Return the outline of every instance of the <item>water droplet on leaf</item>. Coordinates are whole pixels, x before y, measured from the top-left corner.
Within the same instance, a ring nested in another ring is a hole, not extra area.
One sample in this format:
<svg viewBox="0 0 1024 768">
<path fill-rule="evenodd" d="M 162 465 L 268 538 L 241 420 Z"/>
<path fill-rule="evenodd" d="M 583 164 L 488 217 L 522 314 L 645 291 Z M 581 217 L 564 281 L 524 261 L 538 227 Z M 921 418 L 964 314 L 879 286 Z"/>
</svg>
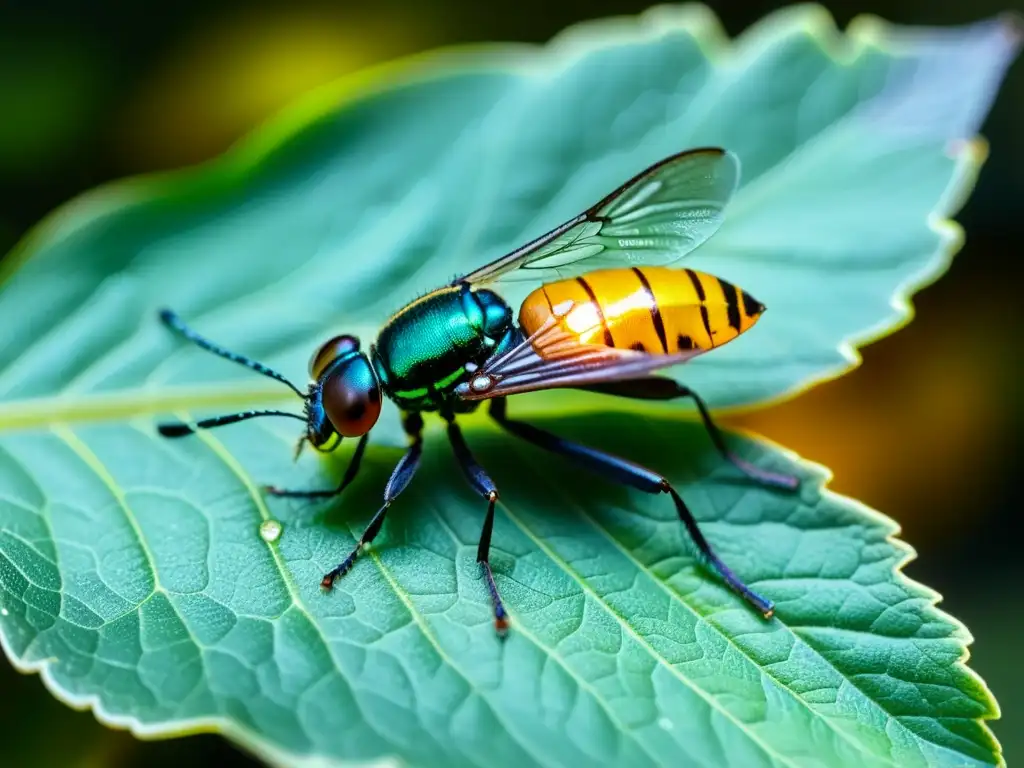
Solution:
<svg viewBox="0 0 1024 768">
<path fill-rule="evenodd" d="M 262 522 L 259 529 L 260 535 L 263 540 L 269 543 L 275 542 L 281 535 L 283 528 L 282 524 L 278 520 L 269 519 Z"/>
</svg>

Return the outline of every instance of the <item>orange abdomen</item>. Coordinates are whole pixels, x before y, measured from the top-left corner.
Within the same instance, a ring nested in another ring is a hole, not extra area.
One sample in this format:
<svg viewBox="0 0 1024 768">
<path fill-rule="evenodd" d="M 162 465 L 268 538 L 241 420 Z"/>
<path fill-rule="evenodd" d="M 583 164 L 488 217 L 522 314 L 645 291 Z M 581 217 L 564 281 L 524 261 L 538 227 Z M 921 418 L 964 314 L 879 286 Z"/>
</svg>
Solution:
<svg viewBox="0 0 1024 768">
<path fill-rule="evenodd" d="M 580 343 L 636 350 L 658 355 L 671 354 L 689 349 L 710 349 L 728 342 L 754 325 L 765 307 L 746 292 L 712 275 L 691 270 L 662 267 L 634 267 L 593 271 L 582 276 L 546 284 L 532 292 L 524 301 L 520 309 L 519 322 L 525 334 L 529 336 L 554 314 L 553 308 L 572 300 L 572 307 L 561 321 L 564 327 L 579 338 Z"/>
</svg>

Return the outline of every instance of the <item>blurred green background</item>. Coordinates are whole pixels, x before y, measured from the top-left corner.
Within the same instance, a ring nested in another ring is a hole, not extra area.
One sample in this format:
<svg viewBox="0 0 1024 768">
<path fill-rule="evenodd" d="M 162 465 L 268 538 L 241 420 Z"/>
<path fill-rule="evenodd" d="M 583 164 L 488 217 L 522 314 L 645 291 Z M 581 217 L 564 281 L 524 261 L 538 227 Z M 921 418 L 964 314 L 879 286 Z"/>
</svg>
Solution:
<svg viewBox="0 0 1024 768">
<path fill-rule="evenodd" d="M 1010 649 L 1024 630 L 1024 567 L 1019 522 L 1023 507 L 1016 483 L 1024 439 L 1024 406 L 1021 402 L 1024 230 L 1024 64 L 1011 71 L 984 131 L 993 153 L 960 220 L 968 239 L 948 275 L 916 297 L 917 318 L 909 327 L 865 350 L 863 367 L 785 404 L 731 419 L 733 424 L 752 429 L 835 471 L 833 486 L 898 519 L 919 556 L 906 572 L 944 594 L 943 606 L 973 630 L 972 665 L 989 683 L 1003 707 L 1003 719 L 994 725 L 1010 763 L 1024 755 L 1024 664 Z M 0 7 L 0 248 L 4 253 L 31 225 L 63 201 L 102 182 L 123 176 L 189 164 L 211 157 L 303 92 L 373 63 L 437 46 L 474 41 L 545 41 L 568 25 L 588 18 L 637 13 L 650 5 L 642 0 L 529 0 L 502 5 L 465 0 L 378 0 L 372 2 L 189 0 L 159 5 L 6 0 Z M 147 744 L 98 725 L 90 714 L 73 712 L 50 697 L 38 677 L 22 677 L 0 662 L 0 765 L 69 766 L 256 765 L 217 736 L 198 736 Z M 837 0 L 827 5 L 841 26 L 865 11 L 907 24 L 962 24 L 1007 10 L 1024 11 L 1022 0 L 895 0 L 865 3 Z M 733 36 L 781 4 L 771 2 L 709 3 Z"/>
</svg>

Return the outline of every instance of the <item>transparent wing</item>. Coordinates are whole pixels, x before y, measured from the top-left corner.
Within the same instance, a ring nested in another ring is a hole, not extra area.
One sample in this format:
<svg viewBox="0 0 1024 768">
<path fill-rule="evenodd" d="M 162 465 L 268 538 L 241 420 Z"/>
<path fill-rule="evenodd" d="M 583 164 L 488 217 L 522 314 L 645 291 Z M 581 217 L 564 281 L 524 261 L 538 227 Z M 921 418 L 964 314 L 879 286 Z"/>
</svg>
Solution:
<svg viewBox="0 0 1024 768">
<path fill-rule="evenodd" d="M 725 207 L 737 187 L 739 176 L 739 161 L 735 155 L 720 148 L 703 148 L 686 151 L 669 157 L 652 166 L 624 184 L 591 208 L 524 246 L 452 282 L 484 283 L 532 281 L 539 284 L 576 276 L 593 269 L 645 265 L 666 265 L 674 263 L 706 241 L 721 226 Z"/>
<path fill-rule="evenodd" d="M 580 342 L 580 332 L 567 332 L 562 321 L 572 309 L 572 301 L 555 308 L 554 314 L 531 335 L 505 353 L 490 360 L 473 374 L 472 378 L 456 387 L 457 396 L 465 400 L 479 400 L 525 392 L 562 387 L 570 387 L 638 377 L 655 370 L 685 362 L 702 353 L 699 348 L 666 355 L 659 355 Z"/>
</svg>

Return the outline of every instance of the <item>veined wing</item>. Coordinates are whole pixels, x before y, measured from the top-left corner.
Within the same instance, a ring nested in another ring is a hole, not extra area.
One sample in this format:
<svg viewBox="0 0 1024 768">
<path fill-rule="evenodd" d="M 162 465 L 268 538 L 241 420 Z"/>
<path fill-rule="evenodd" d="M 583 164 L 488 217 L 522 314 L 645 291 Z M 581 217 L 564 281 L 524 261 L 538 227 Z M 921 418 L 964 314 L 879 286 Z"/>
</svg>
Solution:
<svg viewBox="0 0 1024 768">
<path fill-rule="evenodd" d="M 706 351 L 700 348 L 681 350 L 673 354 L 653 354 L 632 349 L 623 349 L 580 342 L 580 336 L 588 329 L 567 329 L 566 324 L 573 325 L 573 301 L 555 307 L 551 316 L 532 334 L 503 354 L 493 358 L 473 373 L 472 378 L 456 387 L 457 396 L 466 400 L 480 400 L 525 392 L 564 387 L 570 387 L 639 377 L 656 370 L 684 362 Z M 585 305 L 580 305 L 579 318 L 585 322 L 590 315 Z"/>
<path fill-rule="evenodd" d="M 734 154 L 719 148 L 703 148 L 685 151 L 662 160 L 625 183 L 591 208 L 520 248 L 454 281 L 476 283 L 533 281 L 538 284 L 575 276 L 594 269 L 647 265 L 668 265 L 677 261 L 711 237 L 722 224 L 725 207 L 735 190 L 739 179 L 739 161 Z"/>
</svg>

